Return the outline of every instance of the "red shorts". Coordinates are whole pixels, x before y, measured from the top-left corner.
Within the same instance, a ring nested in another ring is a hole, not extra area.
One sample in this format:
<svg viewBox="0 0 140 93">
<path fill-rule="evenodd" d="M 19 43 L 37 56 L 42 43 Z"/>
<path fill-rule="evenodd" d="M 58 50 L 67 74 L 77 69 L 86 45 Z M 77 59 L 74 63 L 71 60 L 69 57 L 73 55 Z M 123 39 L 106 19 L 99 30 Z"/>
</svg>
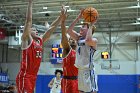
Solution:
<svg viewBox="0 0 140 93">
<path fill-rule="evenodd" d="M 78 80 L 76 79 L 77 80 L 66 79 L 62 79 L 61 83 L 62 93 L 79 93 L 78 88 Z"/>
<path fill-rule="evenodd" d="M 36 77 L 31 76 L 21 77 L 17 76 L 16 80 L 17 90 L 18 88 L 18 93 L 33 93 L 35 85 L 36 79 Z"/>
</svg>

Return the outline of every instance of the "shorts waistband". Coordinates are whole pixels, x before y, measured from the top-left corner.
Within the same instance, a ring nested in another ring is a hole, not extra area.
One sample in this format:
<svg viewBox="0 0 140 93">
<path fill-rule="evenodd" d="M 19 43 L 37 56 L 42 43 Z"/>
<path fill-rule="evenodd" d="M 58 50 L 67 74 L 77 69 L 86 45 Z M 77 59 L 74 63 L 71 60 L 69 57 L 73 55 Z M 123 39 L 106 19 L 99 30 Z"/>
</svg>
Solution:
<svg viewBox="0 0 140 93">
<path fill-rule="evenodd" d="M 79 46 L 84 46 L 86 44 L 84 43 L 78 43 Z"/>
<path fill-rule="evenodd" d="M 74 80 L 78 79 L 78 76 L 63 76 L 64 79 L 69 79 Z"/>
</svg>

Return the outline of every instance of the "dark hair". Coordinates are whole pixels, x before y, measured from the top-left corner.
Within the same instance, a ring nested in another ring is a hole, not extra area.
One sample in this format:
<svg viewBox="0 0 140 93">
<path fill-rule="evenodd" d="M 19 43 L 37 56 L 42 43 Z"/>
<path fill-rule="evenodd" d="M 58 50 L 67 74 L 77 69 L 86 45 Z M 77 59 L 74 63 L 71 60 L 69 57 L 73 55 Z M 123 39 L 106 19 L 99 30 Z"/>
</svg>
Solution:
<svg viewBox="0 0 140 93">
<path fill-rule="evenodd" d="M 87 25 L 87 28 L 89 28 L 89 23 L 85 22 L 81 24 L 83 25 Z M 92 30 L 92 34 L 95 32 L 96 28 L 95 26 L 91 26 L 93 27 Z"/>
<path fill-rule="evenodd" d="M 55 72 L 55 76 L 58 72 L 59 73 L 62 75 L 63 74 L 62 70 L 56 69 Z"/>
</svg>

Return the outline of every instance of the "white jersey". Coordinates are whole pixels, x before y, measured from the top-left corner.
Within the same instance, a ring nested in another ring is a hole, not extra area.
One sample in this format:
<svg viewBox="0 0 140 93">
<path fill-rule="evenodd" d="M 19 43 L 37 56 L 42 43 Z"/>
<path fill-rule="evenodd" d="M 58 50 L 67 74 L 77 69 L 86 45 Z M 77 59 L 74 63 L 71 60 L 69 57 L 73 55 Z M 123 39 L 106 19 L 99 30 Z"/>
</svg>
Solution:
<svg viewBox="0 0 140 93">
<path fill-rule="evenodd" d="M 56 78 L 55 76 L 53 86 L 51 89 L 50 93 L 61 93 L 61 80 L 62 79 L 58 80 Z"/>
<path fill-rule="evenodd" d="M 94 47 L 91 47 L 85 44 L 85 40 L 80 40 L 76 43 L 79 43 L 77 44 L 76 53 L 76 57 L 75 66 L 80 69 L 85 69 L 90 68 L 91 64 L 93 65 L 93 57 L 94 53 L 96 50 L 92 48 Z"/>
<path fill-rule="evenodd" d="M 76 54 L 76 58 L 75 65 L 78 69 L 78 87 L 79 91 L 85 92 L 87 93 L 88 91 L 88 93 L 96 90 L 97 92 L 98 90 L 97 80 L 97 76 L 95 74 L 93 59 L 94 52 L 97 51 L 94 48 L 85 44 L 85 40 L 80 40 L 76 43 L 78 43 L 77 45 Z"/>
</svg>

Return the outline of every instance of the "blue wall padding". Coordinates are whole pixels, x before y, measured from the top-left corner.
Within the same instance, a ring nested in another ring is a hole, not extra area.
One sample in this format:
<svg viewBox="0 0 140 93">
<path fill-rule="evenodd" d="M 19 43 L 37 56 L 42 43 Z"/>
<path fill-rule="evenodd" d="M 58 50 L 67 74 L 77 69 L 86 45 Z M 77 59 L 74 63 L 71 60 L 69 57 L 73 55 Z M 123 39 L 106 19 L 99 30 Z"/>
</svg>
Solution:
<svg viewBox="0 0 140 93">
<path fill-rule="evenodd" d="M 98 78 L 98 82 L 99 92 L 97 93 L 139 93 L 138 90 L 138 86 L 137 88 L 138 81 L 137 76 L 139 75 L 99 75 Z M 55 75 L 38 75 L 36 83 L 36 93 L 48 93 L 50 92 L 50 88 L 48 88 L 48 84 L 50 81 L 54 76 Z"/>
<path fill-rule="evenodd" d="M 50 88 L 48 87 L 48 83 L 51 81 L 54 76 L 52 75 L 39 75 L 37 76 L 36 87 L 36 93 L 50 93 Z"/>
<path fill-rule="evenodd" d="M 137 93 L 140 93 L 140 75 L 137 75 L 137 79 L 136 77 L 137 81 Z"/>
<path fill-rule="evenodd" d="M 136 91 L 137 87 L 136 82 L 136 75 L 100 75 L 97 77 L 99 77 L 98 79 L 99 93 L 137 93 Z"/>
</svg>

